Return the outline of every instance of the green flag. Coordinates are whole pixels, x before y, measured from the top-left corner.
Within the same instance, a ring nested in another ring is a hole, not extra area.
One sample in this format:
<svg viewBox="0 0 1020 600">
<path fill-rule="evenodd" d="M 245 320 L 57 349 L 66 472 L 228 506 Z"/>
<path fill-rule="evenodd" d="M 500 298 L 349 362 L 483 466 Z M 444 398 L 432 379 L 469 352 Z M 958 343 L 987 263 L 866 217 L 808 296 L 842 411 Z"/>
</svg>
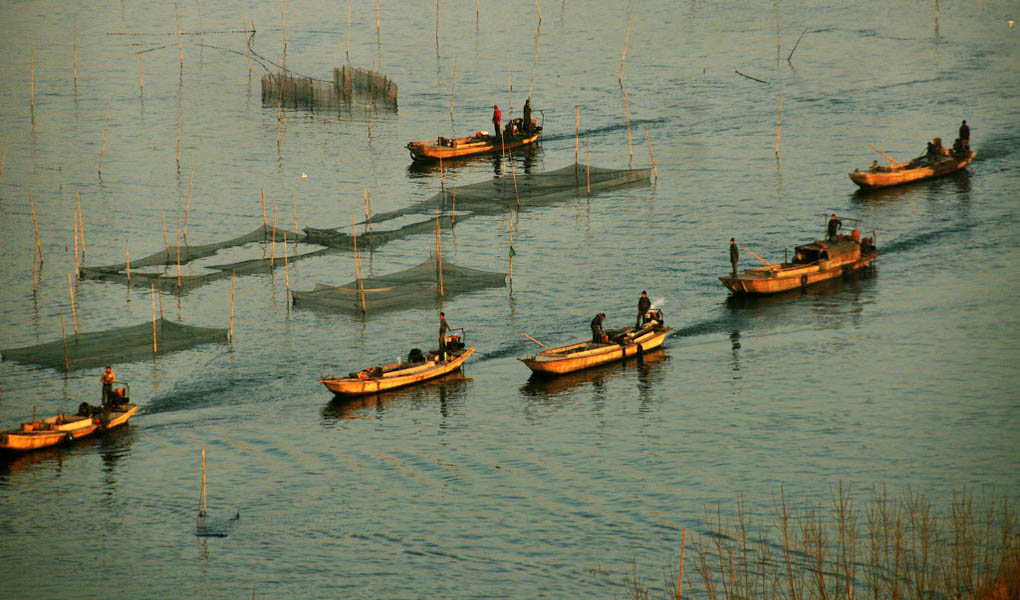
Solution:
<svg viewBox="0 0 1020 600">
<path fill-rule="evenodd" d="M 510 245 L 509 253 L 509 257 L 513 257 L 516 256 L 516 253 L 513 247 L 511 246 Z"/>
</svg>

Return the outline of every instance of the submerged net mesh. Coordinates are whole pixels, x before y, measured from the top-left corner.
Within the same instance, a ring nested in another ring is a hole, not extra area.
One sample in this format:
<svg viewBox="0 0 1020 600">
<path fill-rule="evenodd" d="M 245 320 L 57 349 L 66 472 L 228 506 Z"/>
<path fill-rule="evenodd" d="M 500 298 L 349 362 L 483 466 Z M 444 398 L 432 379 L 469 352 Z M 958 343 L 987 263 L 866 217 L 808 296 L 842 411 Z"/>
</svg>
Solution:
<svg viewBox="0 0 1020 600">
<path fill-rule="evenodd" d="M 263 75 L 261 82 L 262 98 L 263 104 L 268 106 L 278 103 L 282 106 L 318 110 L 326 110 L 356 102 L 370 104 L 396 111 L 398 90 L 397 85 L 384 75 L 373 71 L 345 65 L 333 70 L 332 81 L 324 81 L 298 75 L 291 75 L 280 73 Z"/>
<path fill-rule="evenodd" d="M 142 324 L 96 332 L 80 333 L 67 336 L 62 340 L 36 345 L 2 350 L 2 359 L 27 364 L 34 364 L 61 370 L 73 371 L 78 369 L 97 368 L 110 364 L 131 362 L 153 358 L 153 322 L 147 322 Z M 190 326 L 159 318 L 156 322 L 156 343 L 158 356 L 187 349 L 206 343 L 225 343 L 227 339 L 227 329 Z"/>
<path fill-rule="evenodd" d="M 586 195 L 590 186 L 592 193 L 625 185 L 648 181 L 651 168 L 629 169 L 612 169 L 575 164 L 557 170 L 537 173 L 521 173 L 514 176 L 510 174 L 500 178 L 449 188 L 421 202 L 400 209 L 374 214 L 371 219 L 375 234 L 359 233 L 356 240 L 359 248 L 377 247 L 393 240 L 434 231 L 435 220 L 429 218 L 393 229 L 385 229 L 385 222 L 413 215 L 427 215 L 439 208 L 455 209 L 457 223 L 477 215 L 503 214 L 511 206 L 516 208 L 520 200 L 520 209 L 550 205 L 567 199 Z M 347 227 L 322 229 L 305 227 L 308 242 L 349 250 L 353 248 L 354 236 Z M 450 228 L 453 218 L 448 214 L 440 218 L 441 227 Z"/>
<path fill-rule="evenodd" d="M 251 232 L 229 240 L 199 245 L 169 246 L 164 250 L 136 260 L 131 261 L 130 284 L 147 287 L 153 284 L 162 291 L 174 291 L 178 284 L 176 270 L 179 250 L 181 267 L 186 267 L 195 260 L 214 256 L 218 251 L 259 242 L 271 242 L 274 238 L 273 227 L 261 226 Z M 230 277 L 232 272 L 238 275 L 246 275 L 269 272 L 284 265 L 284 252 L 282 246 L 275 249 L 275 256 L 267 256 L 229 263 L 204 266 L 210 272 L 199 274 L 181 274 L 180 287 L 182 291 L 187 291 L 217 280 Z M 81 267 L 79 276 L 83 279 L 96 279 L 128 284 L 127 262 L 105 266 Z M 275 241 L 281 244 L 286 237 L 287 243 L 307 241 L 305 234 L 275 229 Z M 286 261 L 290 262 L 328 252 L 330 248 L 323 248 L 315 251 L 288 255 Z M 175 267 L 164 273 L 143 272 L 139 269 L 155 266 Z"/>
<path fill-rule="evenodd" d="M 391 274 L 376 276 L 338 286 L 318 284 L 310 291 L 292 291 L 294 306 L 358 314 L 362 313 L 361 285 L 363 286 L 366 313 L 413 308 L 426 308 L 434 306 L 440 298 L 439 271 L 436 260 L 431 258 L 417 266 Z M 506 274 L 464 267 L 442 260 L 442 285 L 444 298 L 480 289 L 504 286 Z"/>
</svg>

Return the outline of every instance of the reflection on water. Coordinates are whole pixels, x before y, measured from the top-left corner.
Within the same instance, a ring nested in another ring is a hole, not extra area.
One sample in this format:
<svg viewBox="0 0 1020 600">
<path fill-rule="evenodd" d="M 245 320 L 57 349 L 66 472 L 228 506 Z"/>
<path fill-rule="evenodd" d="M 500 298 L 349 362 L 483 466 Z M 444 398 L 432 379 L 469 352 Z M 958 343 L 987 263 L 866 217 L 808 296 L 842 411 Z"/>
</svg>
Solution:
<svg viewBox="0 0 1020 600">
<path fill-rule="evenodd" d="M 467 396 L 468 383 L 473 381 L 460 370 L 440 378 L 412 386 L 384 392 L 349 398 L 334 397 L 323 408 L 321 413 L 325 420 L 366 418 L 371 416 L 369 412 L 374 409 L 375 418 L 382 420 L 386 407 L 393 407 L 409 402 L 432 403 L 438 400 L 439 413 L 444 417 L 448 416 L 449 404 L 463 401 Z"/>
<path fill-rule="evenodd" d="M 444 177 L 454 177 L 461 171 L 474 170 L 487 165 L 491 166 L 494 177 L 498 178 L 511 174 L 511 168 L 509 163 L 503 165 L 503 155 L 499 153 L 470 156 L 447 160 L 431 162 L 411 162 L 406 169 L 408 180 L 427 180 L 431 183 L 434 178 L 440 176 L 441 170 Z M 536 143 L 523 148 L 515 149 L 510 155 L 513 162 L 513 168 L 519 173 L 531 174 L 538 163 L 538 157 L 540 144 Z"/>
</svg>

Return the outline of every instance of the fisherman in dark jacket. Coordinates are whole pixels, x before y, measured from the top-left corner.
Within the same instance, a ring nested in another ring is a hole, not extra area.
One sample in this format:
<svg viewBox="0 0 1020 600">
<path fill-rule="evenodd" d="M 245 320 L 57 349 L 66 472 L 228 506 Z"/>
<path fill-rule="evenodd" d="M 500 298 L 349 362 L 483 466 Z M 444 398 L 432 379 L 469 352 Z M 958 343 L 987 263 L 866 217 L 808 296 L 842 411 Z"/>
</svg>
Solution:
<svg viewBox="0 0 1020 600">
<path fill-rule="evenodd" d="M 735 238 L 731 238 L 730 243 L 730 260 L 732 267 L 732 278 L 737 278 L 737 266 L 739 259 L 739 251 L 734 239 Z"/>
<path fill-rule="evenodd" d="M 531 124 L 532 121 L 531 116 L 532 108 L 531 110 L 530 98 L 528 98 L 524 104 L 523 113 L 523 133 L 530 133 L 532 125 Z"/>
<path fill-rule="evenodd" d="M 450 328 L 445 318 L 444 312 L 440 312 L 439 348 L 439 351 L 441 360 L 446 360 L 446 333 Z"/>
<path fill-rule="evenodd" d="M 959 137 L 963 150 L 969 152 L 970 148 L 969 141 L 969 135 L 970 131 L 968 126 L 966 120 L 963 120 L 961 125 L 959 129 Z"/>
<path fill-rule="evenodd" d="M 638 303 L 638 313 L 635 328 L 641 327 L 644 318 L 651 307 L 651 302 L 647 295 L 646 291 L 643 291 Z"/>
<path fill-rule="evenodd" d="M 827 239 L 830 241 L 835 240 L 837 235 L 838 229 L 841 228 L 842 224 L 841 220 L 837 219 L 835 214 L 832 214 L 828 223 L 827 230 Z"/>
<path fill-rule="evenodd" d="M 592 343 L 601 343 L 604 341 L 605 335 L 602 325 L 605 318 L 605 313 L 598 313 L 591 322 L 592 338 Z"/>
</svg>

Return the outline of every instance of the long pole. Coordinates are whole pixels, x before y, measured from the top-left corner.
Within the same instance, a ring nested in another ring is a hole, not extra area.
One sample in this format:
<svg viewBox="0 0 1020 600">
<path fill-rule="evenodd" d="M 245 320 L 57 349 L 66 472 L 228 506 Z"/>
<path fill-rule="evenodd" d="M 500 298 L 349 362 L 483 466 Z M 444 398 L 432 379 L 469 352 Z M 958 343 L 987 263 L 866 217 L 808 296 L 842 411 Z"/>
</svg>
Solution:
<svg viewBox="0 0 1020 600">
<path fill-rule="evenodd" d="M 576 118 L 575 135 L 575 164 L 579 163 L 578 162 L 579 138 L 579 119 L 580 107 L 578 104 L 576 107 L 577 114 Z"/>
<path fill-rule="evenodd" d="M 452 116 L 454 111 L 455 95 L 456 78 L 457 68 L 457 57 L 455 54 L 454 60 L 451 95 L 450 112 Z"/>
<path fill-rule="evenodd" d="M 370 235 L 370 251 L 374 251 L 374 235 L 371 216 L 370 201 L 367 191 L 367 187 L 364 187 L 364 198 L 366 218 Z"/>
<path fill-rule="evenodd" d="M 438 273 L 438 277 L 440 289 L 440 296 L 445 297 L 443 282 L 442 260 L 441 249 L 441 238 L 440 215 L 439 217 L 440 210 L 437 206 L 436 211 L 436 250 Z"/>
<path fill-rule="evenodd" d="M 70 298 L 73 320 L 73 329 L 76 336 L 78 332 L 76 314 L 76 310 L 72 277 L 70 273 L 68 275 L 68 279 Z"/>
<path fill-rule="evenodd" d="M 628 13 L 628 19 L 625 38 L 625 42 L 622 54 L 619 72 L 618 77 L 618 82 L 622 87 L 622 74 L 625 60 L 626 56 L 627 48 L 629 41 L 629 34 L 630 32 L 632 15 Z"/>
<path fill-rule="evenodd" d="M 79 228 L 81 239 L 81 253 L 83 260 L 86 253 L 85 236 L 85 227 L 82 207 L 81 206 L 80 195 L 77 189 L 76 191 L 76 197 L 78 212 L 79 223 L 80 227 Z"/>
<path fill-rule="evenodd" d="M 232 344 L 232 337 L 234 317 L 235 289 L 235 278 L 236 272 L 232 268 L 231 277 L 231 301 L 229 321 L 228 340 Z"/>
<path fill-rule="evenodd" d="M 651 160 L 656 182 L 657 180 L 657 168 L 655 162 L 649 135 L 647 131 L 647 127 L 642 122 L 642 127 L 644 131 L 649 150 Z"/>
<path fill-rule="evenodd" d="M 270 262 L 271 266 L 275 266 L 275 246 L 277 226 L 278 208 L 278 195 L 274 200 L 274 206 L 273 213 L 274 219 L 272 239 L 271 248 L 271 255 Z"/>
<path fill-rule="evenodd" d="M 77 88 L 77 17 L 75 16 L 73 20 L 73 63 L 74 83 L 74 87 Z"/>
<path fill-rule="evenodd" d="M 201 451 L 202 461 L 202 475 L 201 490 L 200 494 L 201 498 L 201 509 L 200 516 L 205 516 L 207 512 L 206 481 L 206 472 L 205 449 L 203 447 Z"/>
<path fill-rule="evenodd" d="M 157 353 L 157 335 L 156 324 L 155 301 L 156 296 L 154 283 L 151 283 L 151 292 L 152 312 L 152 316 L 153 346 L 154 358 Z"/>
<path fill-rule="evenodd" d="M 113 100 L 111 100 L 109 106 L 106 122 L 104 129 L 104 135 L 99 160 L 98 173 L 101 178 L 102 172 L 102 166 L 108 134 L 110 120 L 112 116 L 112 110 Z"/>
<path fill-rule="evenodd" d="M 78 245 L 78 210 L 79 209 L 75 208 L 73 217 L 74 225 L 74 248 L 75 268 L 74 275 L 76 279 L 79 275 L 80 270 L 79 268 Z"/>
<path fill-rule="evenodd" d="M 126 271 L 128 283 L 128 286 L 130 286 L 131 275 L 130 264 L 129 240 L 125 239 L 126 261 Z"/>
<path fill-rule="evenodd" d="M 298 224 L 296 215 L 295 196 L 292 192 L 292 200 L 291 205 L 292 211 L 292 215 L 294 227 L 294 231 L 296 236 L 298 235 Z M 295 237 L 295 244 L 298 240 Z"/>
<path fill-rule="evenodd" d="M 283 237 L 283 241 L 285 260 L 285 285 L 287 299 L 287 303 L 288 309 L 290 303 L 289 280 L 289 265 L 287 245 L 287 236 L 285 231 Z"/>
<path fill-rule="evenodd" d="M 544 348 L 549 349 L 551 349 L 549 347 L 526 333 L 522 333 L 522 335 L 527 338 Z"/>
<path fill-rule="evenodd" d="M 5 135 L 3 152 L 0 156 L 0 181 L 2 181 L 2 176 L 5 162 L 6 158 L 7 146 L 9 138 L 9 133 Z"/>
<path fill-rule="evenodd" d="M 140 92 L 140 96 L 144 96 L 144 74 L 143 59 L 141 54 L 138 54 L 139 66 L 139 74 Z"/>
<path fill-rule="evenodd" d="M 265 238 L 267 226 L 267 220 L 265 203 L 264 192 L 264 188 L 260 188 L 260 194 L 262 211 L 263 221 L 263 235 Z"/>
<path fill-rule="evenodd" d="M 29 190 L 29 197 L 33 223 L 35 242 L 35 249 L 40 267 L 44 261 L 41 249 L 41 244 L 37 221 L 36 213 L 34 207 L 34 201 L 31 190 Z"/>
<path fill-rule="evenodd" d="M 181 287 L 181 259 L 180 255 L 181 251 L 180 240 L 181 234 L 179 216 L 177 222 L 177 242 L 176 252 L 177 274 L 177 283 L 178 293 L 180 293 Z"/>
<path fill-rule="evenodd" d="M 629 99 L 625 89 L 623 89 L 621 83 L 621 89 L 623 92 L 625 104 L 625 115 L 627 127 L 628 148 L 629 158 L 629 169 L 632 165 L 633 153 L 631 131 L 629 115 Z"/>
<path fill-rule="evenodd" d="M 34 116 L 34 47 L 34 43 L 32 43 L 31 46 L 30 73 L 30 107 Z"/>
<path fill-rule="evenodd" d="M 779 157 L 779 149 L 780 131 L 781 121 L 782 99 L 782 95 L 780 92 L 779 97 L 778 107 L 777 122 L 777 127 L 775 145 L 775 153 L 777 160 Z"/>
<path fill-rule="evenodd" d="M 367 312 L 364 291 L 364 286 L 362 280 L 360 266 L 360 260 L 357 248 L 357 232 L 356 227 L 355 218 L 352 214 L 352 230 L 354 246 L 355 262 L 355 272 L 361 299 L 363 314 Z"/>
<path fill-rule="evenodd" d="M 161 212 L 161 222 L 164 241 L 165 246 L 167 254 L 167 258 L 169 259 L 169 247 L 167 235 L 166 231 L 165 218 Z"/>
</svg>

